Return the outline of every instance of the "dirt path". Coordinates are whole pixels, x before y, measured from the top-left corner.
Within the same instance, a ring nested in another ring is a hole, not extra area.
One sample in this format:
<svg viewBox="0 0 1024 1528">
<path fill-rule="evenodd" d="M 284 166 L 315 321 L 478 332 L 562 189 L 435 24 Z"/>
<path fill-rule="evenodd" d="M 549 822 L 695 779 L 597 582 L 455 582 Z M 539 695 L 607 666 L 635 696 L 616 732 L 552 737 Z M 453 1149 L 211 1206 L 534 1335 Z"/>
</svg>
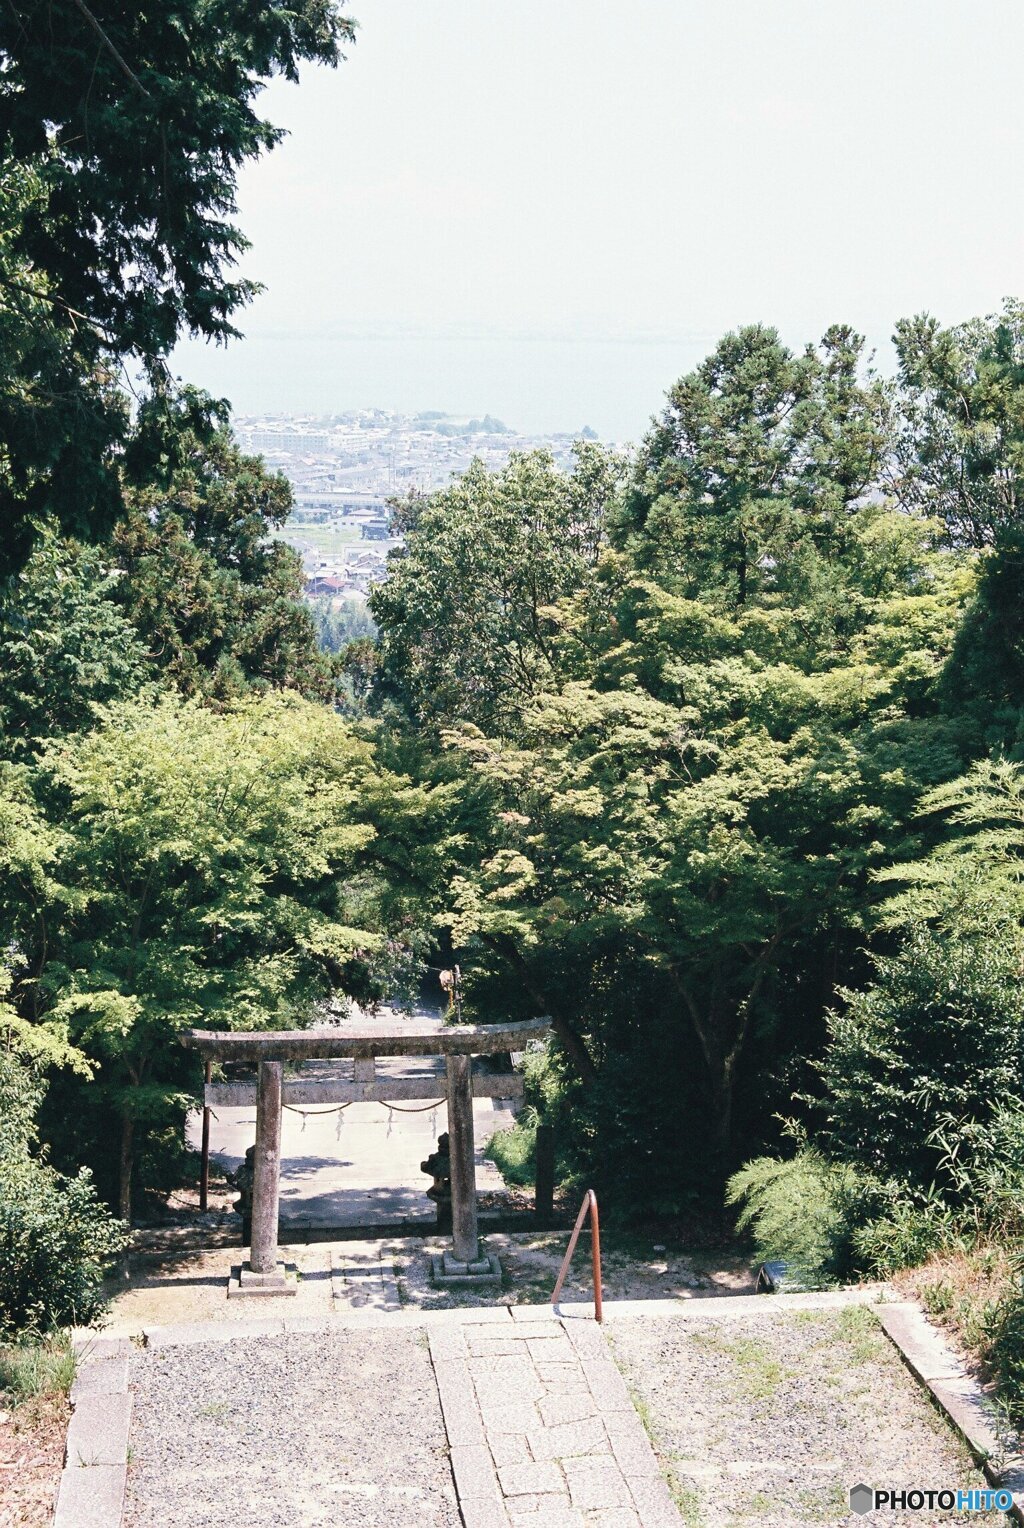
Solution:
<svg viewBox="0 0 1024 1528">
<path fill-rule="evenodd" d="M 835 1311 L 773 1311 L 730 1319 L 618 1320 L 608 1327 L 613 1351 L 633 1391 L 689 1528 L 831 1528 L 865 1521 L 849 1511 L 849 1490 L 862 1482 L 874 1488 L 951 1489 L 986 1486 L 960 1442 L 906 1370 L 866 1305 Z M 930 1523 L 976 1522 L 979 1516 L 933 1511 L 921 1519 Z M 871 1524 L 906 1523 L 908 1514 L 875 1512 Z"/>
<path fill-rule="evenodd" d="M 458 1528 L 459 1521 L 440 1406 L 426 1343 L 421 1333 L 376 1329 L 267 1337 L 159 1349 L 133 1358 L 134 1405 L 124 1528 L 290 1528 L 299 1523 L 308 1528 L 392 1528 L 401 1523 L 422 1528 Z"/>
</svg>

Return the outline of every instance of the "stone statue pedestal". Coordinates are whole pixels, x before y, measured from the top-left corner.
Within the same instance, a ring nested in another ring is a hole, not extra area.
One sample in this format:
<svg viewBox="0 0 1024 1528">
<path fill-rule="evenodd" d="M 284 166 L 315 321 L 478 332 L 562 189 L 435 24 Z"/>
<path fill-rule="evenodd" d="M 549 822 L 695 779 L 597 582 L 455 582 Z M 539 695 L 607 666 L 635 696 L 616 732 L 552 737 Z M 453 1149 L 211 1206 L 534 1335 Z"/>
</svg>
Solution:
<svg viewBox="0 0 1024 1528">
<path fill-rule="evenodd" d="M 431 1283 L 438 1287 L 463 1286 L 487 1286 L 500 1285 L 502 1276 L 500 1261 L 496 1253 L 481 1250 L 481 1254 L 477 1259 L 463 1261 L 456 1258 L 448 1251 L 431 1258 Z"/>
<path fill-rule="evenodd" d="M 232 1268 L 228 1284 L 228 1297 L 272 1297 L 293 1296 L 297 1293 L 298 1285 L 297 1269 L 294 1264 L 276 1263 L 272 1270 L 266 1273 L 257 1272 L 248 1264 Z"/>
</svg>

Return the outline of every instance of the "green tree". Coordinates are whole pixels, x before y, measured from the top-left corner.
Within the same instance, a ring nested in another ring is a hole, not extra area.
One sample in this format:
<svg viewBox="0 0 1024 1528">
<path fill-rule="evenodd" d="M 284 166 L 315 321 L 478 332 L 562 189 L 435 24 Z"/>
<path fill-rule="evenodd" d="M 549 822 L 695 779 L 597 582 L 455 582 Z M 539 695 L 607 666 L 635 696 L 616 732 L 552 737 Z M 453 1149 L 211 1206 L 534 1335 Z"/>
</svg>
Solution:
<svg viewBox="0 0 1024 1528">
<path fill-rule="evenodd" d="M 306 58 L 334 65 L 354 29 L 329 0 L 300 0 L 293 6 L 216 7 L 194 0 L 174 6 L 123 7 L 106 0 L 59 0 L 44 8 L 30 0 L 10 0 L 0 35 L 0 154 L 5 164 L 0 229 L 0 419 L 0 512 L 5 528 L 0 572 L 15 570 L 29 553 L 34 519 L 50 513 L 62 529 L 83 538 L 106 531 L 120 504 L 118 449 L 127 431 L 127 410 L 114 382 L 121 362 L 137 356 L 156 381 L 165 376 L 164 359 L 182 332 L 223 340 L 235 333 L 233 317 L 256 288 L 229 275 L 246 242 L 233 222 L 238 169 L 278 142 L 282 132 L 257 114 L 254 103 L 268 78 L 279 73 L 292 80 Z"/>
<path fill-rule="evenodd" d="M 558 600 L 577 591 L 592 574 L 602 542 L 604 517 L 621 477 L 621 464 L 597 447 L 580 442 L 572 474 L 559 473 L 548 453 L 513 454 L 503 470 L 490 474 L 478 460 L 455 484 L 427 498 L 410 500 L 396 507 L 396 523 L 405 545 L 389 559 L 388 578 L 374 588 L 368 604 L 380 632 L 380 695 L 396 698 L 415 720 L 436 725 L 465 720 L 489 729 L 515 729 L 518 712 L 552 682 L 557 670 Z"/>
<path fill-rule="evenodd" d="M 291 511 L 291 487 L 281 474 L 268 472 L 261 458 L 242 454 L 225 428 L 206 438 L 191 428 L 186 416 L 165 440 L 171 459 L 163 482 L 130 492 L 128 514 L 115 533 L 110 553 L 123 574 L 117 585 L 117 597 L 144 645 L 154 669 L 185 694 L 232 695 L 252 685 L 271 685 L 330 700 L 336 689 L 330 661 L 318 651 L 314 624 L 302 596 L 304 583 L 299 555 L 274 536 Z"/>
<path fill-rule="evenodd" d="M 386 817 L 389 786 L 375 771 L 372 749 L 326 707 L 269 694 L 215 713 L 172 697 L 113 708 L 104 727 L 51 745 L 43 757 L 38 787 L 60 825 L 50 875 L 60 886 L 30 947 L 35 964 L 29 972 L 47 998 L 42 1018 L 62 1026 L 93 1065 L 95 1078 L 78 1097 L 77 1115 L 84 1135 L 90 1110 L 105 1110 L 119 1121 L 119 1214 L 129 1220 L 137 1162 L 149 1142 L 177 1135 L 195 1083 L 195 1059 L 175 1042 L 187 1027 L 262 1028 L 301 1026 L 332 993 L 366 989 L 362 968 L 383 948 L 382 901 L 366 856 L 376 834 L 368 804 Z"/>
<path fill-rule="evenodd" d="M 728 1164 L 738 1099 L 746 1128 L 761 1128 L 788 1097 L 787 1076 L 821 1045 L 836 984 L 858 967 L 873 891 L 868 874 L 917 839 L 914 809 L 922 789 L 957 774 L 965 757 L 958 719 L 942 712 L 938 689 L 974 579 L 969 558 L 948 547 L 941 522 L 896 511 L 874 492 L 886 453 L 889 396 L 876 382 L 857 380 L 858 340 L 837 329 L 821 352 L 794 359 L 768 330 L 729 337 L 705 368 L 681 384 L 620 508 L 610 492 L 613 547 L 596 538 L 595 559 L 539 612 L 543 645 L 534 641 L 529 602 L 510 603 L 506 591 L 528 587 L 537 554 L 534 538 L 503 537 L 499 556 L 487 536 L 491 503 L 505 511 L 508 482 L 477 472 L 456 508 L 440 500 L 412 507 L 409 550 L 375 593 L 384 694 L 401 693 L 414 717 L 440 726 L 449 767 L 464 772 L 465 844 L 446 913 L 479 1014 L 528 1009 L 552 1015 L 577 1145 L 589 1172 L 600 1171 L 601 1139 L 631 1197 L 672 1198 L 650 1162 L 692 1158 L 696 1175 Z M 743 598 L 735 559 L 737 526 L 745 537 Z M 679 1116 L 696 1121 L 684 1150 Z"/>
<path fill-rule="evenodd" d="M 818 564 L 842 551 L 846 518 L 877 483 L 885 458 L 889 433 L 889 403 L 885 387 L 874 377 L 860 378 L 863 339 L 844 326 L 830 328 L 820 346 L 795 355 L 781 343 L 775 330 L 757 325 L 727 335 L 705 361 L 671 388 L 667 407 L 644 443 L 633 482 L 616 519 L 613 541 L 628 549 L 635 564 L 673 591 L 736 609 L 752 601 L 800 600 L 813 583 Z"/>
<path fill-rule="evenodd" d="M 895 337 L 902 385 L 900 446 L 901 490 L 904 500 L 943 518 L 953 539 L 974 546 L 989 546 L 1009 528 L 1021 529 L 1021 476 L 1024 469 L 1024 303 L 1008 300 L 1001 313 L 945 329 L 927 313 L 897 323 Z"/>
<path fill-rule="evenodd" d="M 7 757 L 24 758 L 46 739 L 88 728 L 100 718 L 104 704 L 138 693 L 148 671 L 139 636 L 117 604 L 118 579 L 110 550 L 91 549 L 45 534 L 4 602 L 0 638 L 0 750 Z"/>
</svg>

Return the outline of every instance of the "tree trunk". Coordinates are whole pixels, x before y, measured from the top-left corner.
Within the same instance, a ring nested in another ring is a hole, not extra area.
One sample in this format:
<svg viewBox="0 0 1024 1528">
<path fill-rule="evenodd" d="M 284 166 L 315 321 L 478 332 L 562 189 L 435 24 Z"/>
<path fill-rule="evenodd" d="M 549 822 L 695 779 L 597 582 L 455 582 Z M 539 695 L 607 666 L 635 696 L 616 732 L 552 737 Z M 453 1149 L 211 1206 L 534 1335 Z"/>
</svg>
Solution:
<svg viewBox="0 0 1024 1528">
<path fill-rule="evenodd" d="M 675 985 L 683 1001 L 699 1044 L 706 1077 L 705 1095 L 708 1109 L 707 1139 L 710 1158 L 715 1170 L 724 1174 L 731 1163 L 734 1088 L 736 1068 L 743 1050 L 753 992 L 734 1015 L 725 1000 L 712 994 L 704 1008 L 700 1007 L 684 983 L 676 976 Z"/>
<path fill-rule="evenodd" d="M 582 1036 L 572 1023 L 552 1005 L 546 995 L 534 982 L 527 962 L 511 938 L 480 933 L 479 937 L 515 968 L 526 990 L 537 1005 L 539 1014 L 548 1013 L 554 1032 L 581 1081 L 588 1084 L 596 1080 L 597 1070 Z"/>
<path fill-rule="evenodd" d="M 130 1225 L 132 1209 L 132 1185 L 135 1155 L 134 1150 L 134 1120 L 130 1114 L 123 1111 L 121 1125 L 120 1168 L 119 1173 L 119 1217 Z"/>
<path fill-rule="evenodd" d="M 729 1058 L 715 1057 L 715 1064 L 709 1068 L 707 1095 L 709 1111 L 709 1145 L 711 1157 L 716 1171 L 724 1175 L 731 1164 L 734 1081 L 734 1068 Z"/>
</svg>

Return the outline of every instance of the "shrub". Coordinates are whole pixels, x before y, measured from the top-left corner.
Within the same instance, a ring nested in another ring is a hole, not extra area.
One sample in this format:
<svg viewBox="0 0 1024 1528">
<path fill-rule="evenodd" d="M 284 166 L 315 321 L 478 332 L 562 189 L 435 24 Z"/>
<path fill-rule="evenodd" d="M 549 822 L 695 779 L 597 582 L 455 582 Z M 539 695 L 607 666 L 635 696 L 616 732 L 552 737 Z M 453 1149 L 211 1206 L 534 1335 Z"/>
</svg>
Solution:
<svg viewBox="0 0 1024 1528">
<path fill-rule="evenodd" d="M 759 1260 L 782 1259 L 803 1282 L 814 1284 L 832 1282 L 850 1271 L 853 1259 L 852 1238 L 870 1187 L 851 1166 L 830 1164 L 818 1151 L 805 1146 L 790 1161 L 761 1157 L 750 1161 L 728 1181 L 726 1203 L 742 1206 L 737 1222 L 739 1230 L 751 1230 Z"/>
<path fill-rule="evenodd" d="M 0 1051 L 0 1098 L 12 1127 L 0 1138 L 0 1334 L 11 1335 L 28 1331 L 45 1332 L 62 1325 L 92 1323 L 103 1309 L 101 1283 L 106 1266 L 127 1245 L 127 1231 L 99 1200 L 87 1169 L 72 1177 L 65 1177 L 34 1153 L 34 1111 L 40 1099 L 40 1081 L 31 1067 L 11 1053 Z"/>
<path fill-rule="evenodd" d="M 885 1204 L 884 1211 L 851 1230 L 851 1246 L 856 1264 L 862 1272 L 886 1278 L 903 1269 L 920 1265 L 935 1253 L 956 1248 L 961 1242 L 959 1216 L 934 1193 L 916 1199 L 905 1194 L 897 1184 L 889 1183 L 878 1187 L 877 1192 Z"/>
<path fill-rule="evenodd" d="M 530 1120 L 519 1119 L 512 1126 L 493 1133 L 485 1150 L 485 1157 L 494 1162 L 506 1183 L 522 1186 L 530 1186 L 534 1183 L 535 1171 L 536 1119 Z"/>
<path fill-rule="evenodd" d="M 1000 1406 L 1012 1424 L 1018 1428 L 1024 1425 L 1024 1286 L 1019 1275 L 996 1304 L 988 1325 L 984 1355 L 996 1375 Z"/>
<path fill-rule="evenodd" d="M 846 1009 L 830 1021 L 830 1043 L 820 1068 L 826 1088 L 823 1144 L 834 1157 L 847 1159 L 880 1179 L 895 1179 L 924 1192 L 934 1184 L 945 1197 L 960 1195 L 945 1142 L 936 1135 L 936 1125 L 953 1119 L 960 1130 L 990 1121 L 1000 1105 L 1017 1093 L 1021 1051 L 1021 1013 L 1019 997 L 1019 951 L 1012 939 L 973 940 L 925 928 L 915 931 L 898 955 L 877 960 L 874 982 L 863 992 L 845 992 Z"/>
<path fill-rule="evenodd" d="M 93 1323 L 105 1306 L 100 1287 L 105 1269 L 127 1243 L 126 1230 L 98 1199 L 87 1169 L 67 1178 L 36 1158 L 25 1156 L 0 1158 L 0 1330 L 15 1334 L 28 1329 L 46 1331 L 61 1325 Z"/>
</svg>

